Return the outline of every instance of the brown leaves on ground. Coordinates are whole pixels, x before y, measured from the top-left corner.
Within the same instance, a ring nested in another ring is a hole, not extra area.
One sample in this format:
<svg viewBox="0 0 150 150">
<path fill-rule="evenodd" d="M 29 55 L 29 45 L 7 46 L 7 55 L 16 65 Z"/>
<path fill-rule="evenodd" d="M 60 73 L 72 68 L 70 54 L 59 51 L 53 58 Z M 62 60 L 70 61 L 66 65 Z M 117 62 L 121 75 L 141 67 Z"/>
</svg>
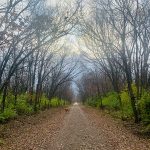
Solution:
<svg viewBox="0 0 150 150">
<path fill-rule="evenodd" d="M 146 139 L 141 136 L 136 136 L 138 135 L 132 133 L 135 133 L 135 128 L 134 130 L 130 130 L 133 128 L 133 124 L 131 129 L 128 124 L 128 127 L 125 127 L 122 121 L 112 118 L 110 115 L 105 113 L 101 111 L 90 108 L 85 108 L 83 107 L 84 112 L 85 112 L 90 120 L 92 119 L 91 125 L 94 126 L 100 130 L 102 131 L 105 136 L 103 136 L 103 138 L 107 138 L 114 141 L 115 144 L 116 142 L 116 146 L 115 150 L 150 150 L 150 139 Z"/>
<path fill-rule="evenodd" d="M 12 121 L 7 124 L 0 126 L 0 139 L 2 139 L 2 143 L 0 146 L 0 150 L 142 150 L 150 150 L 150 140 L 140 137 L 134 134 L 129 130 L 123 126 L 122 122 L 114 119 L 107 114 L 95 109 L 82 106 L 78 105 L 73 105 L 66 113 L 65 109 L 57 108 L 41 112 L 32 116 L 22 117 Z"/>
<path fill-rule="evenodd" d="M 65 112 L 63 109 L 59 108 L 52 108 L 52 109 L 40 112 L 39 114 L 36 114 L 32 116 L 27 116 L 23 117 L 23 116 L 15 120 L 10 121 L 8 124 L 2 125 L 0 127 L 1 131 L 0 132 L 0 138 L 3 138 L 4 142 L 5 143 L 0 146 L 0 150 L 38 150 L 47 149 L 47 146 L 50 145 L 51 142 L 53 142 L 53 138 L 58 131 L 60 130 L 63 120 Z"/>
</svg>

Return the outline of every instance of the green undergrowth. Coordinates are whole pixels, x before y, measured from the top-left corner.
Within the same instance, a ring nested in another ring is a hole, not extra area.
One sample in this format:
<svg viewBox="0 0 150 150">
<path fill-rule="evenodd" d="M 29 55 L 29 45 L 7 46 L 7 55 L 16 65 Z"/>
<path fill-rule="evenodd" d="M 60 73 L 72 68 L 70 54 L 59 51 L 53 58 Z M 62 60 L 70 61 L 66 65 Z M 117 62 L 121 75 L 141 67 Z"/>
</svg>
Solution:
<svg viewBox="0 0 150 150">
<path fill-rule="evenodd" d="M 4 140 L 2 139 L 0 139 L 0 146 L 5 144 Z"/>
<path fill-rule="evenodd" d="M 3 113 L 0 113 L 0 122 L 2 122 L 2 123 L 14 118 L 17 116 L 16 110 L 15 110 L 11 108 L 6 108 Z"/>
<path fill-rule="evenodd" d="M 18 101 L 14 102 L 14 96 L 10 93 L 8 93 L 6 100 L 6 104 L 4 112 L 1 112 L 0 115 L 0 123 L 4 123 L 10 120 L 15 118 L 19 115 L 31 115 L 36 112 L 34 112 L 34 101 L 29 101 L 29 97 L 28 94 L 24 94 L 18 95 L 17 100 Z M 63 100 L 56 97 L 50 100 L 43 94 L 37 106 L 37 111 L 48 109 L 52 107 L 58 107 L 62 106 L 67 105 L 67 104 L 68 103 Z M 0 104 L 2 99 L 2 98 L 0 95 Z M 34 100 L 34 96 L 33 94 L 33 98 Z"/>
<path fill-rule="evenodd" d="M 127 93 L 123 91 L 123 92 L 120 93 L 121 100 L 122 102 L 122 106 L 123 110 L 120 109 L 120 104 L 119 102 L 117 93 L 113 92 L 108 93 L 105 97 L 99 98 L 94 99 L 90 98 L 87 100 L 87 105 L 94 107 L 100 108 L 101 104 L 101 100 L 102 100 L 102 104 L 105 111 L 112 114 L 114 117 L 121 118 L 123 117 L 127 119 L 127 118 L 129 119 L 133 117 L 133 114 L 129 99 L 129 97 Z"/>
<path fill-rule="evenodd" d="M 129 95 L 126 89 L 122 90 L 119 95 L 121 98 L 122 105 L 122 109 L 120 108 L 120 104 L 119 102 L 117 93 L 113 92 L 109 92 L 107 95 L 100 98 L 96 97 L 95 98 L 91 98 L 87 99 L 86 104 L 93 107 L 100 108 L 101 104 L 101 99 L 102 101 L 103 106 L 102 108 L 108 113 L 117 118 L 119 118 L 125 121 L 130 120 L 131 120 L 134 118 L 132 109 Z M 150 92 L 145 90 L 144 89 L 142 95 L 140 99 L 136 99 L 136 105 L 140 113 L 141 118 L 141 122 L 144 126 L 143 132 L 150 132 Z M 133 84 L 133 89 L 135 96 L 137 91 L 135 87 Z"/>
<path fill-rule="evenodd" d="M 142 96 L 139 102 L 138 101 L 138 106 L 140 110 L 142 120 L 144 124 L 149 126 L 149 130 L 150 128 L 150 93 L 146 91 L 144 91 Z"/>
</svg>

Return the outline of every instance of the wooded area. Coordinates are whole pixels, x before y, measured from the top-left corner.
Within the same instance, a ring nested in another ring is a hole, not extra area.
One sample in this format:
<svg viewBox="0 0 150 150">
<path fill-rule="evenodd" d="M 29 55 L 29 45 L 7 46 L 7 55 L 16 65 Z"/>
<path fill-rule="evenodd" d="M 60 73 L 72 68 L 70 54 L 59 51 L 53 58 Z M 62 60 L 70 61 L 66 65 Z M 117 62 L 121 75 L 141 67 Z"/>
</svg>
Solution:
<svg viewBox="0 0 150 150">
<path fill-rule="evenodd" d="M 90 105 L 99 107 L 103 108 L 105 107 L 109 109 L 114 110 L 119 113 L 119 114 L 123 120 L 134 117 L 135 122 L 142 122 L 147 125 L 150 123 L 150 68 L 149 64 L 150 52 L 150 2 L 143 0 L 96 0 L 91 2 L 89 15 L 91 16 L 85 18 L 83 13 L 81 25 L 81 32 L 88 51 L 83 50 L 84 59 L 82 62 L 85 70 L 82 78 L 78 81 L 80 96 L 82 100 Z"/>
<path fill-rule="evenodd" d="M 149 46 L 150 38 L 150 2 L 143 0 L 97 0 L 85 2 L 78 0 L 71 3 L 60 2 L 55 5 L 47 5 L 47 2 L 43 0 L 10 0 L 0 5 L 0 104 L 1 108 L 0 119 L 1 122 L 14 117 L 18 114 L 28 114 L 54 106 L 61 106 L 70 102 L 75 96 L 86 104 L 104 109 L 105 108 L 116 113 L 122 120 L 134 119 L 136 123 L 143 122 L 147 127 L 149 131 L 150 117 L 150 68 L 149 63 L 150 50 Z M 80 54 L 69 53 L 69 48 L 62 39 L 69 34 L 76 35 L 77 39 L 82 39 L 81 48 L 79 42 Z M 78 98 L 75 90 L 72 86 L 75 82 L 78 88 Z M 74 78 L 78 76 L 78 80 Z M 79 69 L 79 62 L 81 67 Z"/>
<path fill-rule="evenodd" d="M 6 2 L 5 0 L 0 6 L 0 103 L 1 109 L 0 120 L 2 121 L 16 115 L 16 113 L 28 113 L 42 109 L 51 107 L 51 99 L 57 97 L 54 101 L 54 105 L 62 105 L 71 101 L 73 93 L 71 86 L 71 81 L 78 73 L 74 71 L 77 66 L 78 60 L 73 58 L 72 55 L 66 53 L 66 48 L 64 44 L 58 44 L 60 39 L 67 34 L 74 28 L 78 21 L 77 17 L 80 7 L 80 3 L 76 2 L 73 6 L 68 4 L 68 5 L 61 3 L 55 6 L 48 6 L 46 1 L 42 0 L 9 0 Z"/>
</svg>

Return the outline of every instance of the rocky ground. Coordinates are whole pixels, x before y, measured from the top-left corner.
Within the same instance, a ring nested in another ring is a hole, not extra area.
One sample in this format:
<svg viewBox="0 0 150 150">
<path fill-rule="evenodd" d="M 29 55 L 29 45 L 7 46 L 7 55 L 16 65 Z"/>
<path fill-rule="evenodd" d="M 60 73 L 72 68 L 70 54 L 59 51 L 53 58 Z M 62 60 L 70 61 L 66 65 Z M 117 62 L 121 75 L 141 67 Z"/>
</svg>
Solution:
<svg viewBox="0 0 150 150">
<path fill-rule="evenodd" d="M 78 105 L 72 105 L 67 113 L 64 109 L 53 109 L 42 112 L 40 114 L 32 116 L 19 119 L 12 121 L 6 125 L 1 126 L 1 136 L 4 140 L 4 143 L 0 147 L 1 150 L 150 150 L 150 139 L 145 139 L 134 134 L 120 123 L 108 115 L 95 109 L 82 106 Z"/>
</svg>

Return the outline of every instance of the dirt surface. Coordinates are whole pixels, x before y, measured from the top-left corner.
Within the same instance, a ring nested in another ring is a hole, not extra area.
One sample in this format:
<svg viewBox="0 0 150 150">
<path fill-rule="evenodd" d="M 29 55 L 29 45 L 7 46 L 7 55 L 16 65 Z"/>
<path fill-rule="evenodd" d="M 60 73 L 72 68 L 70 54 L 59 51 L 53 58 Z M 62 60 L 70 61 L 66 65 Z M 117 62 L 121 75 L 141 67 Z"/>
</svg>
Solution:
<svg viewBox="0 0 150 150">
<path fill-rule="evenodd" d="M 78 105 L 73 105 L 67 113 L 64 109 L 55 109 L 44 112 L 36 116 L 29 117 L 29 119 L 26 118 L 22 124 L 18 121 L 13 121 L 12 125 L 7 125 L 7 130 L 3 133 L 5 144 L 0 147 L 1 150 L 61 150 L 150 150 L 150 141 L 147 139 L 143 139 L 135 135 L 128 130 L 120 123 L 116 121 L 108 115 L 105 115 L 101 112 L 97 110 L 90 108 L 85 107 Z"/>
<path fill-rule="evenodd" d="M 23 118 L 21 117 L 16 120 L 14 120 L 7 124 L 2 126 L 0 126 L 0 138 L 3 138 L 4 140 L 4 144 L 1 144 L 0 149 L 1 150 L 51 150 L 51 146 L 50 146 L 54 140 L 55 136 L 60 129 L 62 125 L 62 123 L 64 119 L 65 113 L 64 109 L 60 108 L 55 108 L 57 109 L 52 108 L 52 109 L 41 112 L 32 116 L 28 116 Z"/>
</svg>

